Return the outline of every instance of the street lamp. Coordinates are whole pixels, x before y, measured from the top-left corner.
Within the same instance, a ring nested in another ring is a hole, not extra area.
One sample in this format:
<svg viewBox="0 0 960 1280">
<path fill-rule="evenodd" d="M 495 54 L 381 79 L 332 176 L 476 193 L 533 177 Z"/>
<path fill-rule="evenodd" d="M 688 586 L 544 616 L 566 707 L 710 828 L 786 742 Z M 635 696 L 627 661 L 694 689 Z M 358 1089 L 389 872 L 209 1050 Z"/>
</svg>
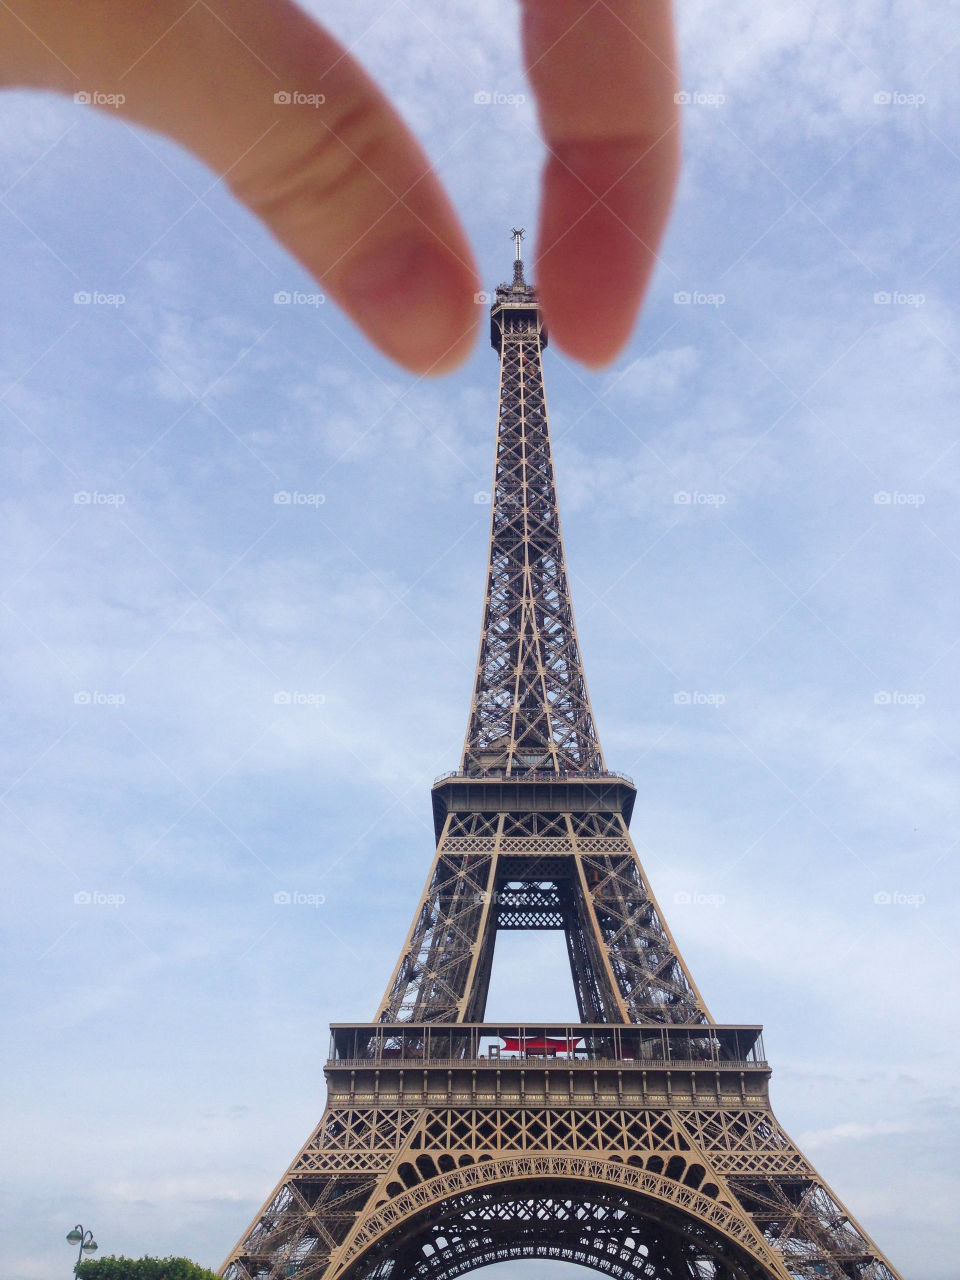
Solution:
<svg viewBox="0 0 960 1280">
<path fill-rule="evenodd" d="M 66 1236 L 67 1242 L 72 1245 L 79 1245 L 77 1261 L 74 1267 L 75 1275 L 85 1253 L 92 1254 L 99 1248 L 93 1237 L 92 1230 L 85 1230 L 81 1224 L 77 1224 Z"/>
</svg>

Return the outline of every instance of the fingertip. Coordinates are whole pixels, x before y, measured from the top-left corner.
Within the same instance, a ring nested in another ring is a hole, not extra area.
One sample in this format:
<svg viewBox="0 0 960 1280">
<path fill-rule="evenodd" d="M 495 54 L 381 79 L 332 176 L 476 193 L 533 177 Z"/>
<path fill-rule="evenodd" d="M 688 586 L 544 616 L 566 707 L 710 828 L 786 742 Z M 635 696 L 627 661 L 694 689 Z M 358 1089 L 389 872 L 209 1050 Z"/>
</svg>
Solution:
<svg viewBox="0 0 960 1280">
<path fill-rule="evenodd" d="M 540 223 L 537 279 L 546 323 L 556 345 L 591 369 L 599 369 L 611 363 L 629 341 L 641 303 L 658 260 L 658 248 L 669 214 L 677 166 L 676 139 L 666 136 L 644 151 L 634 142 L 582 145 L 551 154 L 544 172 Z"/>
<path fill-rule="evenodd" d="M 652 267 L 653 255 L 610 213 L 602 208 L 586 213 L 578 224 L 564 228 L 559 223 L 559 214 L 544 210 L 540 239 L 544 246 L 538 262 L 537 280 L 546 324 L 555 345 L 591 368 L 600 368 L 611 361 L 629 340 Z"/>
<path fill-rule="evenodd" d="M 435 241 L 425 240 L 386 241 L 366 251 L 359 249 L 345 259 L 330 282 L 331 293 L 379 350 L 413 373 L 426 377 L 450 373 L 467 359 L 475 342 L 480 316 L 474 300 L 480 284 L 472 262 Z"/>
</svg>

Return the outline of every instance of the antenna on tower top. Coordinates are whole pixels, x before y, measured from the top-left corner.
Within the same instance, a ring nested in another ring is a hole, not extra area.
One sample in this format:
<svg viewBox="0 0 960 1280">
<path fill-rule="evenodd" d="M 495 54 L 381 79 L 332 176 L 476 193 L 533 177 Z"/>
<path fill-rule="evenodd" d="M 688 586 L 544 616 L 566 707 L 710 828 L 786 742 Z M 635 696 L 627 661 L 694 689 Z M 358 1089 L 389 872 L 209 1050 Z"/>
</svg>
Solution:
<svg viewBox="0 0 960 1280">
<path fill-rule="evenodd" d="M 526 284 L 523 272 L 523 263 L 521 253 L 521 242 L 524 236 L 525 228 L 512 228 L 511 234 L 514 238 L 516 251 L 514 266 L 513 288 L 526 288 Z"/>
</svg>

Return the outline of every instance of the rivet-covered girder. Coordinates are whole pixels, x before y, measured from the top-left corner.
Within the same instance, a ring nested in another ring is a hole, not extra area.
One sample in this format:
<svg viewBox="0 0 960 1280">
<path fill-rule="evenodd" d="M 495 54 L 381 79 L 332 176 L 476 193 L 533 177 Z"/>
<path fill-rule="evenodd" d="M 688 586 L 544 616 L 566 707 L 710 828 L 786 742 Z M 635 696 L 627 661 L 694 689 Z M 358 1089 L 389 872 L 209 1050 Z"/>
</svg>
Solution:
<svg viewBox="0 0 960 1280">
<path fill-rule="evenodd" d="M 498 436 L 493 484 L 489 568 L 476 680 L 461 770 L 468 775 L 535 773 L 603 773 L 604 763 L 586 687 L 567 578 L 544 393 L 541 354 L 546 341 L 535 290 L 524 280 L 522 260 L 516 259 L 513 284 L 498 286 L 491 312 L 491 340 L 501 359 Z"/>
</svg>

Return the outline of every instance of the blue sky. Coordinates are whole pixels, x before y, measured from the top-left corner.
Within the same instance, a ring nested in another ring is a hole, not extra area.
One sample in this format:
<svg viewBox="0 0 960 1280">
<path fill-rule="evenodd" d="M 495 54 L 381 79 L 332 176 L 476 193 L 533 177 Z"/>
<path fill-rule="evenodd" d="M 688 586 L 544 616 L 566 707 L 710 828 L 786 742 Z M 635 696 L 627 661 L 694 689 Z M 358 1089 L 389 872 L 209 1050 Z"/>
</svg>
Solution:
<svg viewBox="0 0 960 1280">
<path fill-rule="evenodd" d="M 0 253 L 6 267 L 0 369 L 4 493 L 2 738 L 6 1072 L 0 1268 L 12 1280 L 42 1280 L 71 1264 L 62 1235 L 81 1219 L 109 1253 L 182 1253 L 216 1267 L 321 1115 L 328 1022 L 373 1016 L 433 856 L 429 783 L 459 760 L 479 628 L 488 514 L 498 368 L 487 345 L 444 381 L 418 381 L 384 362 L 327 302 L 275 305 L 275 292 L 321 293 L 202 167 L 167 142 L 62 99 L 9 92 L 0 101 Z M 951 10 L 941 2 L 891 12 L 877 0 L 777 6 L 691 0 L 681 18 L 686 162 L 678 204 L 644 315 L 628 349 L 609 371 L 589 375 L 548 349 L 545 368 L 569 565 L 591 693 L 608 764 L 637 780 L 633 837 L 687 961 L 717 1019 L 764 1023 L 777 1116 L 906 1276 L 949 1280 L 958 1249 L 956 1149 L 957 659 L 960 139 Z M 507 4 L 357 0 L 322 15 L 401 104 L 464 212 L 489 288 L 509 273 L 511 225 L 534 226 L 540 148 Z M 558 936 L 504 943 L 495 966 L 490 1016 L 566 1016 L 574 1005 Z M 528 96 L 520 105 L 476 105 L 477 91 Z M 277 907 L 282 890 L 324 901 Z"/>
</svg>

